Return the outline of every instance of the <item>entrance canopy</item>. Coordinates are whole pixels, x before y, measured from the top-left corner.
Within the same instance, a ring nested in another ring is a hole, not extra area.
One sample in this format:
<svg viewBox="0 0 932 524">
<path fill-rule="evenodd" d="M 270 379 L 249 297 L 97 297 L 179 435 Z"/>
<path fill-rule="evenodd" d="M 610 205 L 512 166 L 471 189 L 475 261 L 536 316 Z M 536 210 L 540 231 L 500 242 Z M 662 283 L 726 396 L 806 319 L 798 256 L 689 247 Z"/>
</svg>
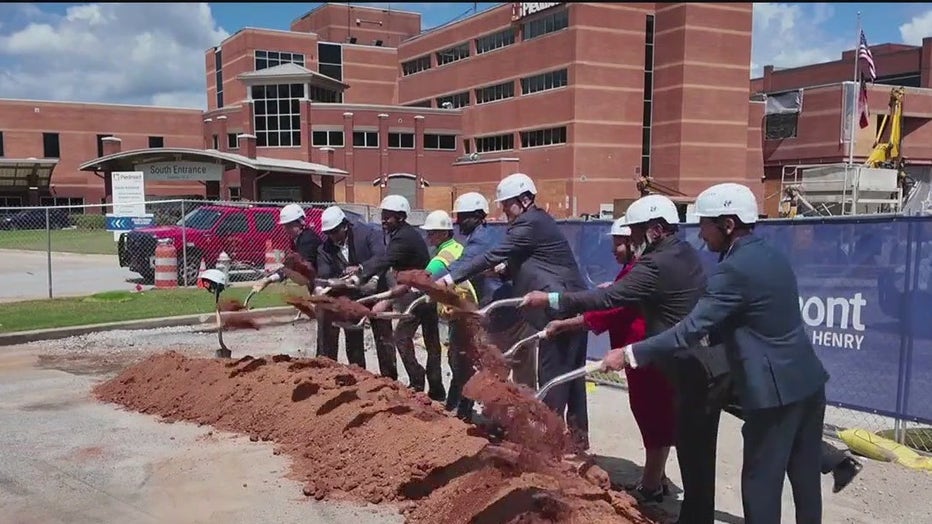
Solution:
<svg viewBox="0 0 932 524">
<path fill-rule="evenodd" d="M 320 164 L 296 160 L 287 160 L 264 157 L 251 158 L 238 154 L 213 150 L 205 150 L 185 148 L 151 148 L 125 151 L 104 156 L 81 164 L 78 170 L 85 171 L 134 171 L 138 165 L 166 162 L 195 162 L 221 165 L 224 171 L 238 167 L 245 167 L 253 169 L 259 173 L 269 172 L 338 177 L 345 177 L 349 174 L 345 171 Z M 184 178 L 188 180 L 200 180 L 197 178 Z"/>
<path fill-rule="evenodd" d="M 33 189 L 47 189 L 54 169 L 59 159 L 38 159 L 34 158 L 20 159 L 0 158 L 0 191 L 15 191 Z"/>
</svg>

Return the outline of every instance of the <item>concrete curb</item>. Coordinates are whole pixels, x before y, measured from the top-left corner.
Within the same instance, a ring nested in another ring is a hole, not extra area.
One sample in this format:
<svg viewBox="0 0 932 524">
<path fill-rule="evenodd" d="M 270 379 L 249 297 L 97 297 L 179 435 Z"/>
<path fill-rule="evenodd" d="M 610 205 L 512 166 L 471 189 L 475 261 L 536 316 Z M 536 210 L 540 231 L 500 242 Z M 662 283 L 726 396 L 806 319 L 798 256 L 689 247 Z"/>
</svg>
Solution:
<svg viewBox="0 0 932 524">
<path fill-rule="evenodd" d="M 0 334 L 0 347 L 9 346 L 44 340 L 55 340 L 97 332 L 119 330 L 137 330 L 196 325 L 214 321 L 214 313 L 200 314 L 97 324 L 8 333 Z M 268 318 L 273 319 L 263 325 L 281 325 L 290 323 L 296 314 L 296 310 L 290 306 L 275 307 L 252 310 L 251 314 L 257 318 Z"/>
</svg>

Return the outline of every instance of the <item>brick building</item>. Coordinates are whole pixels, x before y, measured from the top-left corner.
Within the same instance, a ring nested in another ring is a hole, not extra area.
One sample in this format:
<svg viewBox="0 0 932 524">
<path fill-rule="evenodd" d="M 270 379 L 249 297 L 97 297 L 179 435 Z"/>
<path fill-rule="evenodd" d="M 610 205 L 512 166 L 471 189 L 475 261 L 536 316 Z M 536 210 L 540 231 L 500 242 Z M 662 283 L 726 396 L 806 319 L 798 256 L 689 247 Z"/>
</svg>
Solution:
<svg viewBox="0 0 932 524">
<path fill-rule="evenodd" d="M 765 66 L 762 77 L 751 80 L 751 96 L 765 95 L 776 98 L 788 93 L 799 93 L 800 108 L 795 112 L 766 115 L 762 123 L 762 147 L 764 171 L 764 208 L 771 217 L 776 215 L 784 179 L 789 180 L 796 165 L 843 164 L 849 157 L 849 143 L 844 129 L 849 117 L 858 120 L 857 106 L 852 102 L 858 87 L 853 81 L 855 53 L 853 49 L 842 52 L 840 60 L 788 69 L 776 69 L 772 66 Z M 932 37 L 923 39 L 921 46 L 883 44 L 870 47 L 877 73 L 876 81 L 868 85 L 869 125 L 863 128 L 857 123 L 851 124 L 854 129 L 853 161 L 862 164 L 872 151 L 885 115 L 890 115 L 889 103 L 893 86 L 905 86 L 902 114 L 902 152 L 908 162 L 906 170 L 913 179 L 929 184 L 932 180 Z M 889 123 L 879 142 L 886 142 L 889 137 Z"/>
<path fill-rule="evenodd" d="M 147 192 L 156 195 L 196 194 L 211 197 L 274 200 L 330 200 L 375 204 L 387 192 L 401 192 L 422 208 L 448 208 L 458 193 L 476 189 L 491 197 L 498 180 L 511 172 L 525 171 L 539 183 L 539 202 L 558 217 L 595 213 L 618 198 L 636 198 L 636 177 L 646 174 L 675 193 L 694 195 L 712 183 L 729 179 L 761 187 L 762 160 L 760 127 L 765 105 L 748 99 L 752 4 L 556 3 L 519 3 L 500 6 L 425 32 L 418 13 L 327 3 L 292 22 L 290 31 L 244 28 L 205 53 L 208 111 L 0 100 L 0 130 L 5 140 L 0 168 L 8 180 L 0 195 L 23 202 L 44 198 L 82 199 L 89 203 L 108 198 L 108 172 L 146 167 Z M 199 172 L 190 166 L 210 163 L 223 169 L 209 179 L 151 176 L 166 170 L 151 167 L 183 162 L 184 172 Z M 54 133 L 59 147 L 43 149 Z"/>
</svg>

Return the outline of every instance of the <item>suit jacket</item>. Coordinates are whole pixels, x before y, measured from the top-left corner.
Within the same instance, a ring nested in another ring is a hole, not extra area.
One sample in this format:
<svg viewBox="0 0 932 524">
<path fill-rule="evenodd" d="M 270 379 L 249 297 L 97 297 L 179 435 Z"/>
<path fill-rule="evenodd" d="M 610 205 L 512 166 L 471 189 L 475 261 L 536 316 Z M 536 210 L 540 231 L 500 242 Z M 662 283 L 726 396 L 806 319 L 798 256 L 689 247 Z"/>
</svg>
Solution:
<svg viewBox="0 0 932 524">
<path fill-rule="evenodd" d="M 363 262 L 360 278 L 364 283 L 376 275 L 383 275 L 390 269 L 401 271 L 426 268 L 431 258 L 426 241 L 414 227 L 405 222 L 388 237 L 388 242 L 384 252 L 377 254 L 368 260 Z"/>
<path fill-rule="evenodd" d="M 328 238 L 320 246 L 318 250 L 318 278 L 339 278 L 347 267 L 362 264 L 385 251 L 384 234 L 371 225 L 361 224 L 350 224 L 347 234 L 346 242 L 349 248 L 349 258 L 344 258 L 339 247 Z M 387 288 L 387 284 L 382 277 L 379 283 L 379 291 Z"/>
<path fill-rule="evenodd" d="M 744 409 L 761 409 L 782 406 L 807 398 L 822 388 L 828 379 L 828 374 L 815 354 L 801 317 L 797 281 L 789 262 L 784 255 L 757 237 L 751 235 L 737 240 L 709 278 L 707 290 L 690 313 L 674 327 L 633 346 L 632 350 L 637 364 L 641 365 L 680 349 L 695 346 L 703 337 L 710 335 L 723 341 L 737 392 Z"/>
<path fill-rule="evenodd" d="M 503 262 L 507 263 L 512 284 L 512 293 L 517 296 L 536 290 L 556 292 L 587 289 L 571 248 L 555 220 L 549 214 L 535 206 L 528 209 L 510 224 L 502 241 L 481 255 L 452 269 L 450 275 L 456 283 L 469 279 Z M 536 330 L 541 330 L 554 318 L 553 311 L 524 309 L 520 311 L 521 316 Z"/>
<path fill-rule="evenodd" d="M 587 311 L 609 309 L 621 306 L 638 306 L 643 313 L 647 323 L 647 336 L 660 333 L 677 324 L 692 310 L 705 290 L 706 280 L 701 259 L 698 253 L 689 243 L 674 236 L 669 236 L 649 246 L 627 275 L 606 288 L 567 293 L 560 296 L 559 312 L 571 315 Z M 655 365 L 663 371 L 672 382 L 677 383 L 675 359 L 697 358 L 711 379 L 727 374 L 728 366 L 723 348 L 719 346 L 713 349 L 703 348 L 699 352 L 692 346 L 690 350 L 674 355 L 666 355 L 656 360 Z M 698 338 L 694 346 L 699 347 Z"/>
</svg>

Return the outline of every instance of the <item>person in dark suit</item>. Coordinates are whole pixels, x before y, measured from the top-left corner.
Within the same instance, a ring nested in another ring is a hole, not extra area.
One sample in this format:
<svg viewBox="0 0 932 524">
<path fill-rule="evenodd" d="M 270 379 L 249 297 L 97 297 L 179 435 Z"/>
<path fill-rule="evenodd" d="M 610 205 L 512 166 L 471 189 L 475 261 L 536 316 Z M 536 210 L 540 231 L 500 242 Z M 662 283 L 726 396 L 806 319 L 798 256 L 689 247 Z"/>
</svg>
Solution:
<svg viewBox="0 0 932 524">
<path fill-rule="evenodd" d="M 383 233 L 366 224 L 354 224 L 349 221 L 341 208 L 337 206 L 330 206 L 323 211 L 321 221 L 322 231 L 326 238 L 318 250 L 318 277 L 324 279 L 338 278 L 355 272 L 359 265 L 383 253 L 385 249 Z M 397 379 L 394 351 L 391 341 L 392 331 L 391 321 L 375 320 L 371 322 L 381 375 Z M 337 360 L 339 328 L 333 325 L 333 314 L 318 309 L 318 355 Z M 366 368 L 363 330 L 344 329 L 347 359 L 350 363 Z M 368 282 L 356 290 L 331 290 L 330 296 L 345 295 L 354 300 L 365 295 L 386 290 L 387 284 L 383 275 L 376 275 Z"/>
<path fill-rule="evenodd" d="M 398 321 L 395 330 L 394 343 L 409 377 L 409 386 L 416 391 L 425 391 L 425 375 L 429 387 L 428 397 L 443 402 L 447 395 L 442 380 L 441 346 L 439 331 L 439 318 L 436 304 L 423 303 L 412 312 L 414 319 Z M 358 284 L 388 271 L 423 270 L 429 263 L 431 258 L 427 244 L 419 232 L 406 221 L 411 206 L 405 197 L 398 195 L 388 195 L 380 203 L 382 226 L 389 238 L 385 252 L 360 264 L 351 277 Z M 416 359 L 413 338 L 420 325 L 428 355 L 426 372 Z M 402 311 L 420 295 L 417 291 L 410 291 L 395 301 L 396 308 Z M 385 311 L 393 305 L 390 301 L 383 301 L 373 306 L 373 311 Z"/>
<path fill-rule="evenodd" d="M 822 521 L 820 473 L 826 383 L 829 376 L 813 349 L 800 314 L 797 281 L 787 257 L 751 233 L 758 218 L 756 198 L 750 189 L 739 184 L 727 183 L 712 186 L 697 197 L 696 213 L 700 218 L 700 233 L 710 249 L 721 254 L 719 263 L 709 279 L 706 291 L 693 310 L 678 324 L 641 342 L 612 350 L 604 361 L 604 368 L 613 369 L 628 365 L 635 368 L 706 341 L 720 340 L 724 345 L 743 413 L 744 454 L 742 472 L 742 495 L 745 519 L 752 524 L 778 524 L 781 520 L 781 497 L 785 475 L 789 477 L 793 492 L 797 523 L 814 524 Z"/>
<path fill-rule="evenodd" d="M 625 214 L 638 261 L 624 278 L 605 288 L 566 293 L 531 292 L 525 295 L 523 307 L 548 308 L 567 315 L 626 306 L 635 306 L 642 310 L 647 324 L 647 335 L 654 335 L 674 326 L 692 310 L 705 288 L 706 278 L 702 262 L 697 251 L 687 242 L 677 237 L 679 214 L 675 204 L 667 196 L 649 195 L 631 203 Z M 673 357 L 657 359 L 653 364 L 669 381 L 675 392 L 676 431 L 675 442 L 684 492 L 678 523 L 712 524 L 714 520 L 717 438 L 721 411 L 729 390 L 729 375 L 723 347 L 713 350 L 684 352 Z"/>
<path fill-rule="evenodd" d="M 462 282 L 506 262 L 516 294 L 542 289 L 555 292 L 585 290 L 586 286 L 570 246 L 555 220 L 546 212 L 535 205 L 534 200 L 537 190 L 531 178 L 522 172 L 504 178 L 497 187 L 496 198 L 510 222 L 505 238 L 497 245 L 482 255 L 451 269 L 450 274 L 437 281 L 449 284 Z M 584 333 L 565 333 L 540 342 L 538 353 L 538 381 L 542 384 L 559 375 L 585 365 L 588 336 Z M 551 390 L 544 399 L 545 404 L 564 418 L 580 450 L 588 449 L 588 427 L 587 400 L 584 379 L 578 379 Z M 535 331 L 543 330 L 547 323 L 555 318 L 550 311 L 524 311 L 521 317 Z"/>
</svg>

